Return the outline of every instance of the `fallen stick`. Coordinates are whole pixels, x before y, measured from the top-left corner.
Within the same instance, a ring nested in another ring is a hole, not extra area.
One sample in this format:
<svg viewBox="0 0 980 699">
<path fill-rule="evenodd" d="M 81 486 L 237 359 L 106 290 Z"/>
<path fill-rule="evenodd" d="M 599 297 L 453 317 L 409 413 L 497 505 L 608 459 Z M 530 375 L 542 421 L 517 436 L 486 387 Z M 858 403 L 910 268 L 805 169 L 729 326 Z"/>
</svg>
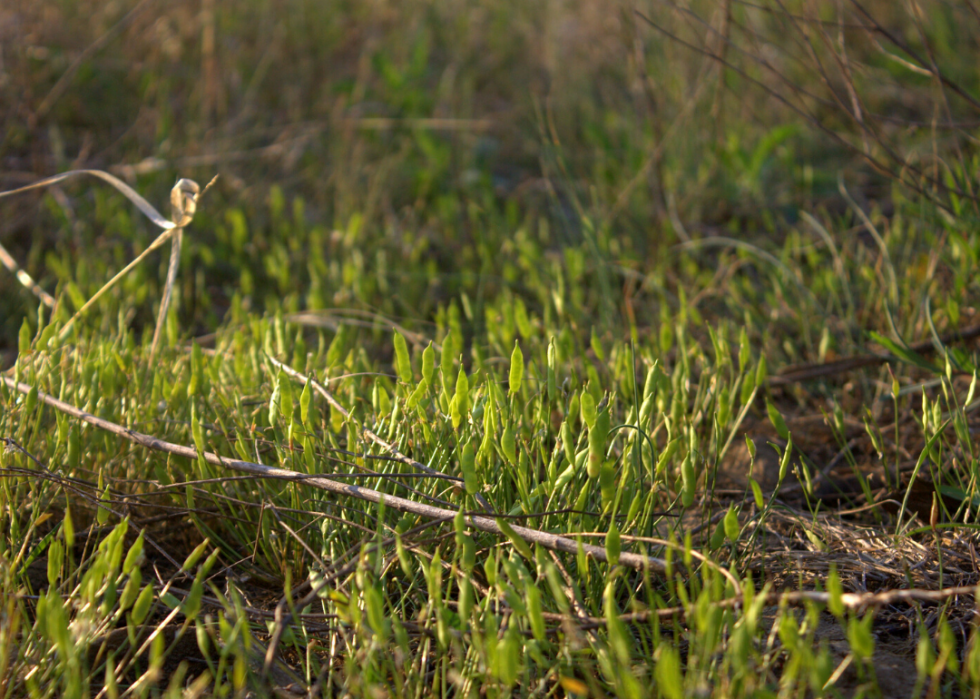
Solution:
<svg viewBox="0 0 980 699">
<path fill-rule="evenodd" d="M 203 452 L 202 456 L 210 464 L 228 469 L 277 479 L 295 481 L 337 494 L 375 503 L 383 501 L 386 507 L 431 519 L 452 519 L 457 513 L 452 510 L 439 508 L 355 485 L 343 483 L 324 477 L 312 476 L 294 471 L 241 460 L 224 458 L 214 453 Z M 172 443 L 132 430 L 95 416 L 39 390 L 38 399 L 56 409 L 97 427 L 151 449 L 191 459 L 199 458 L 195 448 Z M 577 542 L 569 538 L 516 525 L 510 525 L 510 529 L 521 539 L 558 551 L 575 554 L 581 548 L 586 554 L 602 562 L 608 561 L 605 548 Z M 649 569 L 658 573 L 665 573 L 667 566 L 664 560 L 639 554 L 625 552 L 620 554 L 619 563 L 638 570 Z M 465 517 L 467 525 L 477 530 L 506 537 L 506 533 L 492 516 L 469 515 Z M 33 387 L 5 376 L 0 377 L 7 386 L 27 395 Z"/>
</svg>

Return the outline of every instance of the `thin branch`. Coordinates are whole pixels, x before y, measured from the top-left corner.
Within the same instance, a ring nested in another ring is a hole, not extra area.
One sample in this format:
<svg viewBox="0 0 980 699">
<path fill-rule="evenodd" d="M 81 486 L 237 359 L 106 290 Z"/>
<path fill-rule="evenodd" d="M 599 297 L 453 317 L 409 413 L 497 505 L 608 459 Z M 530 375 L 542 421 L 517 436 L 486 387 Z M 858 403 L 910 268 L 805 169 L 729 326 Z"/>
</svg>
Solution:
<svg viewBox="0 0 980 699">
<path fill-rule="evenodd" d="M 295 471 L 234 459 L 228 459 L 210 452 L 202 452 L 201 456 L 210 464 L 232 470 L 284 480 L 300 482 L 335 494 L 375 503 L 384 502 L 385 507 L 431 519 L 452 519 L 457 515 L 455 511 L 435 507 L 363 487 L 341 483 L 325 477 L 312 477 Z M 93 415 L 39 390 L 38 399 L 54 408 L 99 428 L 148 448 L 193 460 L 199 458 L 196 448 L 171 443 L 124 427 Z M 553 550 L 574 554 L 581 550 L 598 561 L 609 562 L 604 548 L 577 542 L 570 538 L 517 525 L 510 525 L 510 529 L 521 539 Z M 658 573 L 666 572 L 666 562 L 661 559 L 638 554 L 622 553 L 619 559 L 620 564 L 639 570 L 648 569 Z M 465 523 L 474 529 L 496 535 L 507 536 L 495 517 L 467 514 Z M 32 386 L 0 375 L 6 386 L 25 394 L 31 391 Z"/>
</svg>

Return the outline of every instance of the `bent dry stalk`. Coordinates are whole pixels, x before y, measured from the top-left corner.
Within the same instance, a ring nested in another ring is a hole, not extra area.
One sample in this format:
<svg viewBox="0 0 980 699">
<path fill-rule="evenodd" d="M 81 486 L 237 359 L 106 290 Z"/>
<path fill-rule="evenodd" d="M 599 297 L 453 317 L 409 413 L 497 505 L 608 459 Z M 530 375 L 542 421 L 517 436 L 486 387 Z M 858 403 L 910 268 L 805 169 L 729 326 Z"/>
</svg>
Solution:
<svg viewBox="0 0 980 699">
<path fill-rule="evenodd" d="M 171 201 L 173 220 L 166 219 L 144 198 L 127 184 L 110 174 L 99 170 L 74 170 L 40 180 L 29 185 L 0 193 L 2 198 L 52 185 L 79 175 L 94 176 L 109 183 L 136 205 L 149 220 L 164 231 L 137 257 L 93 295 L 67 322 L 59 334 L 59 340 L 65 340 L 76 321 L 103 295 L 150 253 L 172 238 L 174 239 L 163 298 L 151 348 L 151 358 L 155 355 L 162 327 L 165 320 L 177 271 L 183 230 L 193 219 L 201 189 L 195 181 L 185 178 L 179 179 L 171 191 Z M 19 267 L 13 257 L 0 245 L 0 261 L 17 276 L 18 280 L 48 306 L 54 308 L 57 302 L 26 273 Z M 216 177 L 204 189 L 205 193 L 214 182 Z"/>
<path fill-rule="evenodd" d="M 181 178 L 171 191 L 171 200 L 173 221 L 176 225 L 172 235 L 173 239 L 169 265 L 162 299 L 150 351 L 150 360 L 154 358 L 158 347 L 159 341 L 166 318 L 179 265 L 183 234 L 183 228 L 190 223 L 196 210 L 197 199 L 200 193 L 200 187 L 195 181 Z"/>
</svg>

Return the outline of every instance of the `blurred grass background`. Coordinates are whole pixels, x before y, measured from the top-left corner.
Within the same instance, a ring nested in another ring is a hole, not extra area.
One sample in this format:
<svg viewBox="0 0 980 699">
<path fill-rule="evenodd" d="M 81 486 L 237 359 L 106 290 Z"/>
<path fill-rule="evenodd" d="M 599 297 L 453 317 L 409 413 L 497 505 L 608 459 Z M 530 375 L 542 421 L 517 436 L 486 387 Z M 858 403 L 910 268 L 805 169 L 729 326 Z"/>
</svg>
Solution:
<svg viewBox="0 0 980 699">
<path fill-rule="evenodd" d="M 569 311 L 576 325 L 653 326 L 663 303 L 677 303 L 677 274 L 702 274 L 691 267 L 665 271 L 658 263 L 677 242 L 719 233 L 778 247 L 805 209 L 850 227 L 853 215 L 837 190 L 840 175 L 864 209 L 892 213 L 897 198 L 920 188 L 947 202 L 942 186 L 958 167 L 963 188 L 973 176 L 976 106 L 910 66 L 910 54 L 941 61 L 943 77 L 976 90 L 976 18 L 969 3 L 849 3 L 641 2 L 311 2 L 59 2 L 12 0 L 0 8 L 2 130 L 0 172 L 5 189 L 69 168 L 108 168 L 160 203 L 177 177 L 220 180 L 203 204 L 184 252 L 179 326 L 196 335 L 214 327 L 236 301 L 256 310 L 357 306 L 424 321 L 465 292 L 479 333 L 485 299 L 513 293 L 544 308 L 550 304 L 536 277 L 556 285 L 554 267 L 581 298 Z M 148 227 L 111 193 L 69 188 L 4 202 L 0 240 L 46 288 L 67 287 L 74 298 L 86 297 L 151 239 Z M 0 275 L 0 346 L 12 348 L 21 317 L 35 315 L 34 300 L 8 274 Z M 143 267 L 116 290 L 115 300 L 135 299 L 137 328 L 152 320 L 165 258 L 159 268 Z M 864 11 L 910 49 L 903 53 L 872 27 Z M 894 187 L 896 174 L 914 189 Z"/>
</svg>

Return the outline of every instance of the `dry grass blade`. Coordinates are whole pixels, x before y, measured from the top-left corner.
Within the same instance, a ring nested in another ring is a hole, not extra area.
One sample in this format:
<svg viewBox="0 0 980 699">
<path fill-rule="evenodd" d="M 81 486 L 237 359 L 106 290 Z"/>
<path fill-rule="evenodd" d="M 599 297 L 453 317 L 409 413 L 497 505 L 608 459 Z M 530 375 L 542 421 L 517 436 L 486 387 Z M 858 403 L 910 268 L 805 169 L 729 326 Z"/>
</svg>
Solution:
<svg viewBox="0 0 980 699">
<path fill-rule="evenodd" d="M 177 227 L 177 224 L 163 217 L 150 203 L 127 184 L 109 173 L 98 170 L 73 170 L 40 180 L 16 189 L 0 192 L 0 199 L 55 184 L 79 175 L 90 175 L 101 179 L 109 183 L 136 205 L 144 215 L 160 228 L 167 230 Z"/>
<path fill-rule="evenodd" d="M 36 282 L 27 272 L 20 268 L 13 256 L 0 244 L 0 261 L 9 271 L 15 275 L 22 285 L 33 293 L 46 305 L 50 308 L 54 308 L 56 303 L 54 298 L 41 287 Z"/>
<path fill-rule="evenodd" d="M 58 339 L 66 338 L 74 324 L 94 303 L 149 254 L 173 237 L 174 240 L 165 288 L 150 356 L 155 354 L 177 273 L 183 228 L 191 222 L 196 211 L 197 201 L 202 192 L 198 184 L 192 180 L 180 178 L 171 191 L 172 220 L 167 219 L 143 197 L 124 182 L 109 173 L 98 170 L 73 170 L 12 190 L 0 193 L 1 198 L 49 186 L 79 175 L 90 175 L 108 182 L 131 201 L 152 222 L 165 231 L 142 253 L 94 294 L 61 329 Z M 55 300 L 36 284 L 26 273 L 19 269 L 14 260 L 4 249 L 0 248 L 0 259 L 18 278 L 25 286 L 39 296 L 46 305 L 54 308 Z M 205 191 L 215 182 L 214 178 L 203 191 Z"/>
<path fill-rule="evenodd" d="M 169 307 L 179 265 L 183 234 L 183 227 L 191 221 L 195 212 L 200 189 L 195 181 L 187 179 L 181 179 L 175 185 L 171 192 L 172 215 L 178 226 L 174 232 L 169 265 L 162 299 L 150 352 L 151 359 L 155 356 Z"/>
</svg>

